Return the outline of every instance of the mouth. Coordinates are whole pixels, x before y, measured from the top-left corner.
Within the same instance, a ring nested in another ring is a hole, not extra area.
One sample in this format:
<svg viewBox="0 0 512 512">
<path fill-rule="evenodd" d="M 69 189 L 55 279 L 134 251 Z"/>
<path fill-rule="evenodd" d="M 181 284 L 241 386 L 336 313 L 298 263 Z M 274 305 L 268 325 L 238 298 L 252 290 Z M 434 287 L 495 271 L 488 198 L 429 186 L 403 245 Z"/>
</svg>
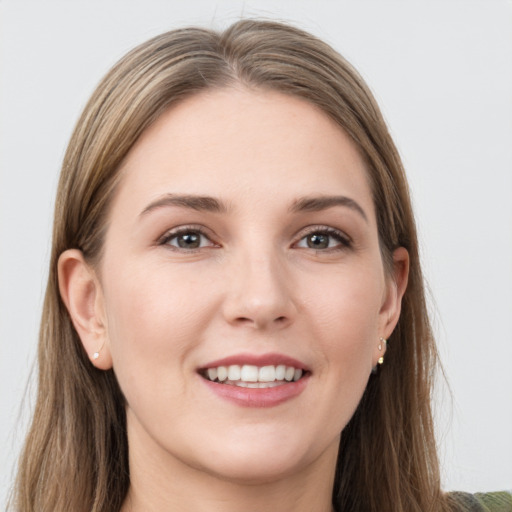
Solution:
<svg viewBox="0 0 512 512">
<path fill-rule="evenodd" d="M 310 369 L 298 360 L 282 354 L 268 354 L 258 355 L 246 353 L 230 356 L 207 364 L 197 370 L 198 374 L 212 393 L 239 406 L 248 407 L 273 407 L 298 397 L 307 387 L 312 373 Z"/>
<path fill-rule="evenodd" d="M 285 385 L 292 382 L 296 382 L 305 377 L 308 372 L 299 367 L 282 364 L 260 366 L 248 364 L 241 365 L 237 364 L 227 365 L 212 366 L 200 370 L 199 373 L 202 377 L 212 382 L 230 386 L 235 386 L 244 388 L 263 389 L 276 387 Z"/>
</svg>

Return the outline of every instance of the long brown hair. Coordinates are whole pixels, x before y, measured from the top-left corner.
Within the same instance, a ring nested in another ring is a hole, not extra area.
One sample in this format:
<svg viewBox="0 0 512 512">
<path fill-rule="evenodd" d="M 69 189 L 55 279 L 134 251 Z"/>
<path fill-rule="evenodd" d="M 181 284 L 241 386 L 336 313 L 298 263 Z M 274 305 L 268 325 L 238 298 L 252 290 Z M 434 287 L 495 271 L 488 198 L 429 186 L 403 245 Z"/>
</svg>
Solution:
<svg viewBox="0 0 512 512">
<path fill-rule="evenodd" d="M 171 105 L 205 89 L 226 87 L 239 83 L 251 88 L 270 89 L 304 99 L 322 109 L 352 138 L 366 162 L 376 209 L 381 252 L 388 271 L 393 249 L 404 246 L 410 255 L 410 273 L 399 322 L 389 341 L 385 365 L 371 377 L 359 407 L 342 434 L 332 499 L 336 510 L 394 512 L 437 511 L 449 509 L 441 490 L 431 410 L 431 390 L 437 356 L 427 313 L 415 224 L 402 163 L 374 98 L 356 71 L 331 47 L 307 33 L 290 26 L 266 21 L 242 20 L 221 33 L 195 27 L 165 33 L 134 49 L 115 65 L 98 86 L 78 122 L 65 155 L 56 201 L 50 272 L 40 331 L 38 393 L 33 421 L 20 462 L 12 507 L 21 512 L 114 512 L 120 509 L 130 484 L 124 398 L 112 370 L 99 372 L 88 360 L 58 291 L 57 262 L 62 251 L 78 247 L 92 264 L 101 258 L 108 209 L 119 178 L 119 166 L 143 131 Z"/>
</svg>

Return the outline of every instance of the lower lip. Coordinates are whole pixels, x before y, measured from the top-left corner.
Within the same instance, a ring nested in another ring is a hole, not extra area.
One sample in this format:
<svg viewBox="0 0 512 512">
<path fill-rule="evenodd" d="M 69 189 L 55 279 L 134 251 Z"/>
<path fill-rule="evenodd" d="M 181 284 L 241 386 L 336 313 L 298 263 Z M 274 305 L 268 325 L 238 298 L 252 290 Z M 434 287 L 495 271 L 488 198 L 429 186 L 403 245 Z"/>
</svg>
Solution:
<svg viewBox="0 0 512 512">
<path fill-rule="evenodd" d="M 296 381 L 269 388 L 247 388 L 213 382 L 201 377 L 201 380 L 207 385 L 210 390 L 218 396 L 239 406 L 248 407 L 271 407 L 276 406 L 294 398 L 301 394 L 306 387 L 309 379 L 309 374 Z"/>
</svg>

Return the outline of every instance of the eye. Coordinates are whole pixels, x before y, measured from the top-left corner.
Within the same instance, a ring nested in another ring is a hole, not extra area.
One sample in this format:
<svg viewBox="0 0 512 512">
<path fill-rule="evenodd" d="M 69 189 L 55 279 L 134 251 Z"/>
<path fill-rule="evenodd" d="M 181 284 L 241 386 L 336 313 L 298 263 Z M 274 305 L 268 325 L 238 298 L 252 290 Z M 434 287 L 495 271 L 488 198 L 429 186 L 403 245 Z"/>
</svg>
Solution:
<svg viewBox="0 0 512 512">
<path fill-rule="evenodd" d="M 212 247 L 216 245 L 200 230 L 188 228 L 177 230 L 168 233 L 161 239 L 160 243 L 163 245 L 167 245 L 177 249 L 186 250 L 195 250 L 207 247 Z"/>
<path fill-rule="evenodd" d="M 316 229 L 308 233 L 300 239 L 296 246 L 300 248 L 305 248 L 317 250 L 340 249 L 350 247 L 351 244 L 350 239 L 341 232 L 332 228 L 323 228 L 319 229 Z"/>
</svg>

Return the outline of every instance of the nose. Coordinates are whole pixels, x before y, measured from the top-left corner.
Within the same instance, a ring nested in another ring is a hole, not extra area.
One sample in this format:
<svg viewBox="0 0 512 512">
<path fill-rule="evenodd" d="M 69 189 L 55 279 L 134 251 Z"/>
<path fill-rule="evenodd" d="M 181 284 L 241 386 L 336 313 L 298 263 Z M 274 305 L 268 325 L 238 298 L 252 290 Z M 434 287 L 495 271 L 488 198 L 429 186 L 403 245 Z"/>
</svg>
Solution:
<svg viewBox="0 0 512 512">
<path fill-rule="evenodd" d="M 297 308 L 292 296 L 292 279 L 285 265 L 277 256 L 270 253 L 264 254 L 260 252 L 257 256 L 246 255 L 233 261 L 229 271 L 229 283 L 223 306 L 223 313 L 227 322 L 234 325 L 245 325 L 257 329 L 273 329 L 286 327 L 292 323 L 297 313 Z"/>
</svg>

